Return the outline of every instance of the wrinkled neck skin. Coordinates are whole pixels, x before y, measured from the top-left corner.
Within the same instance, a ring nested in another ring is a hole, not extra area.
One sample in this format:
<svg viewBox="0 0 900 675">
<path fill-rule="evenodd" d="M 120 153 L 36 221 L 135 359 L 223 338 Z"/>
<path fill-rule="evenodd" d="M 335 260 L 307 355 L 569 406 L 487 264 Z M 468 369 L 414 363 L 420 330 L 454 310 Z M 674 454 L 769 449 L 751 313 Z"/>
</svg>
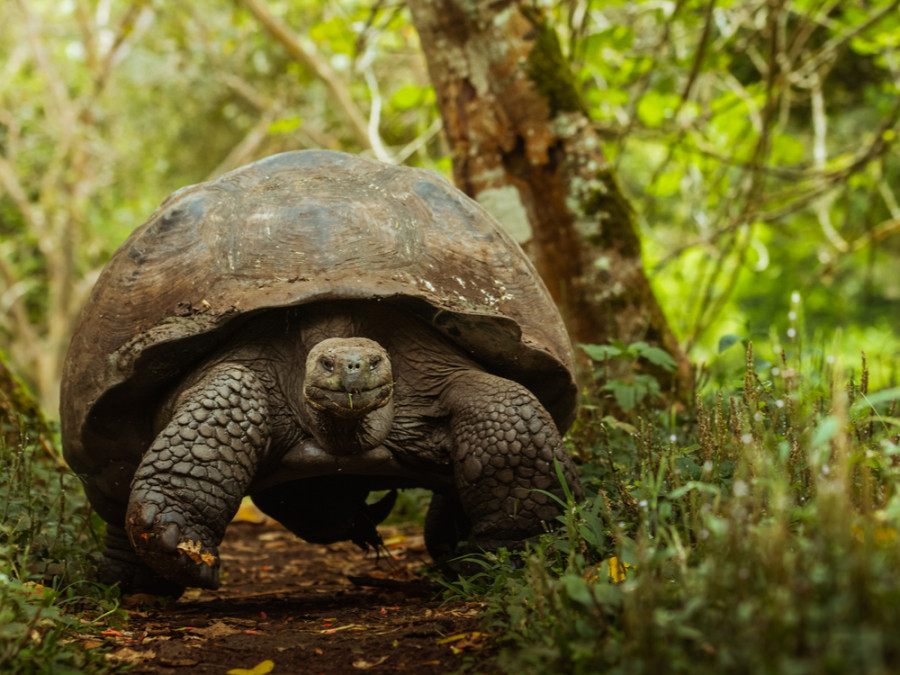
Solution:
<svg viewBox="0 0 900 675">
<path fill-rule="evenodd" d="M 357 418 L 340 417 L 328 411 L 318 410 L 310 406 L 305 406 L 310 423 L 309 427 L 320 446 L 330 454 L 339 455 L 348 455 L 359 454 L 381 445 L 386 439 L 391 429 L 394 416 L 394 403 L 393 399 L 383 406 Z"/>
</svg>

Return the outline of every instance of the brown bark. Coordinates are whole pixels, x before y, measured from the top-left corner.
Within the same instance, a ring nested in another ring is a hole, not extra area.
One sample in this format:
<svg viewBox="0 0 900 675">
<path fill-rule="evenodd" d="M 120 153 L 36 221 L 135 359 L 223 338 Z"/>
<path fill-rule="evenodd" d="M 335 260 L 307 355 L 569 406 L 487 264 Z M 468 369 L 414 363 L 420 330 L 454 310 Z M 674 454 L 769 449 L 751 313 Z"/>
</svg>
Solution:
<svg viewBox="0 0 900 675">
<path fill-rule="evenodd" d="M 421 40 L 453 158 L 454 178 L 458 186 L 487 207 L 508 227 L 532 257 L 549 290 L 561 308 L 574 342 L 600 344 L 616 338 L 626 343 L 642 340 L 667 350 L 679 364 L 670 386 L 684 397 L 691 389 L 691 369 L 652 291 L 642 265 L 640 244 L 630 206 L 621 192 L 588 117 L 554 31 L 535 7 L 518 1 L 490 2 L 484 0 L 409 0 L 409 6 Z"/>
</svg>

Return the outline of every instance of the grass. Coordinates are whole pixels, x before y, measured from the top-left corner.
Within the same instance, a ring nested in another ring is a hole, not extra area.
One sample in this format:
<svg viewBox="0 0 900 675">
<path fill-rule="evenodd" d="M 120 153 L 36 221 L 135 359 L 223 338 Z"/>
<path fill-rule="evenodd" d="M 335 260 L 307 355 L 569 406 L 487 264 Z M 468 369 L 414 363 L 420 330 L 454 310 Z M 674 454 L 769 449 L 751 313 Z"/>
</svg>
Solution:
<svg viewBox="0 0 900 675">
<path fill-rule="evenodd" d="M 695 409 L 683 415 L 637 410 L 626 423 L 608 418 L 583 421 L 573 436 L 590 499 L 568 509 L 558 529 L 529 550 L 521 569 L 513 569 L 502 554 L 482 575 L 455 584 L 455 594 L 487 598 L 487 626 L 503 649 L 487 672 L 539 673 L 890 673 L 900 668 L 900 457 L 897 399 L 900 388 L 870 395 L 865 361 L 857 380 L 829 362 L 780 357 L 776 366 L 757 363 L 749 351 L 745 375 L 730 392 L 719 392 L 697 401 Z"/>
<path fill-rule="evenodd" d="M 0 436 L 0 672 L 27 675 L 33 673 L 97 673 L 110 671 L 113 667 L 104 661 L 103 650 L 84 650 L 72 636 L 101 631 L 100 623 L 115 613 L 116 605 L 105 588 L 85 580 L 91 578 L 91 557 L 99 547 L 91 514 L 78 481 L 64 465 L 53 447 L 41 435 L 36 442 L 20 436 L 7 427 Z"/>
</svg>

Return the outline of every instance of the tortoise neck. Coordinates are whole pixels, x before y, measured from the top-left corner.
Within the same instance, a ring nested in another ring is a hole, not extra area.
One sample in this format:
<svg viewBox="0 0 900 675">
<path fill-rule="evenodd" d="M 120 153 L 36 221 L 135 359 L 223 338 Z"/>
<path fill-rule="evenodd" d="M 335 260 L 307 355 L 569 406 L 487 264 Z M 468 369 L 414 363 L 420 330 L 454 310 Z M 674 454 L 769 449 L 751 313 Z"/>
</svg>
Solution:
<svg viewBox="0 0 900 675">
<path fill-rule="evenodd" d="M 381 445 L 386 439 L 393 423 L 394 409 L 393 399 L 386 404 L 359 417 L 341 417 L 324 410 L 317 410 L 307 405 L 307 410 L 312 422 L 311 429 L 316 440 L 327 453 L 340 456 L 360 454 Z"/>
</svg>

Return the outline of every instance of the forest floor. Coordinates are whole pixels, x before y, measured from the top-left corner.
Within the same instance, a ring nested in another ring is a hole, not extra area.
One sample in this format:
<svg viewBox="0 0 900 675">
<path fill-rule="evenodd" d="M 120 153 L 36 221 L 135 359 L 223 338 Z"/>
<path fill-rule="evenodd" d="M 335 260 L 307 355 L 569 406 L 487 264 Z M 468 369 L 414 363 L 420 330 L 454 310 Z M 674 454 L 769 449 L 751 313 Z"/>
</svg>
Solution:
<svg viewBox="0 0 900 675">
<path fill-rule="evenodd" d="M 479 627 L 480 604 L 443 600 L 440 586 L 425 576 L 428 559 L 420 527 L 380 528 L 391 556 L 367 554 L 351 544 L 317 545 L 302 541 L 272 521 L 252 518 L 263 522 L 233 522 L 220 549 L 223 568 L 222 586 L 216 591 L 190 589 L 175 603 L 161 604 L 150 596 L 132 596 L 122 599 L 129 620 L 117 630 L 106 630 L 103 639 L 83 637 L 85 648 L 113 647 L 106 658 L 133 666 L 128 672 L 142 675 L 207 674 L 226 675 L 298 674 L 395 673 L 411 672 L 420 675 L 452 673 L 493 651 Z"/>
</svg>

